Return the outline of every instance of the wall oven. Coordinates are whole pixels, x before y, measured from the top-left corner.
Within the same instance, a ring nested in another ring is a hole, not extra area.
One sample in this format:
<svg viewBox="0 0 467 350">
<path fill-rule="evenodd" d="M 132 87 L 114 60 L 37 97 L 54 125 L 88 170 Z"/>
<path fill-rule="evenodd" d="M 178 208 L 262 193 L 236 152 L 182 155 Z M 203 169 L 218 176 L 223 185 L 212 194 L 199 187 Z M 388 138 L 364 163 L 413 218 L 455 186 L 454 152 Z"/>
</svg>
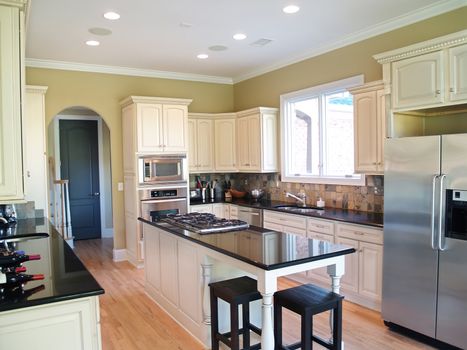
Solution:
<svg viewBox="0 0 467 350">
<path fill-rule="evenodd" d="M 187 187 L 183 185 L 178 186 L 174 186 L 170 187 L 146 189 L 141 189 L 139 193 L 141 216 L 143 218 L 150 221 L 157 221 L 169 214 L 187 214 Z"/>
<path fill-rule="evenodd" d="M 186 155 L 158 155 L 156 156 L 146 156 L 138 158 L 138 169 L 139 185 L 153 185 L 171 183 L 187 181 L 186 166 Z"/>
</svg>

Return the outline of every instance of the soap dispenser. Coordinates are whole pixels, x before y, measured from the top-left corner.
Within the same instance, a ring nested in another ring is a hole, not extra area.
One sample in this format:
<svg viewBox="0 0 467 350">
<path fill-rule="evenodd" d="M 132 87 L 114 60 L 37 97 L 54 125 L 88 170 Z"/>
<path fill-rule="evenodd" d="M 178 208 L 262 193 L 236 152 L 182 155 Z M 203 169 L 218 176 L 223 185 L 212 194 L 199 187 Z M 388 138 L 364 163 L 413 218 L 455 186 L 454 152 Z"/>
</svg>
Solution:
<svg viewBox="0 0 467 350">
<path fill-rule="evenodd" d="M 316 204 L 318 208 L 324 208 L 325 206 L 325 201 L 321 199 L 323 198 L 319 197 L 319 199 Z"/>
</svg>

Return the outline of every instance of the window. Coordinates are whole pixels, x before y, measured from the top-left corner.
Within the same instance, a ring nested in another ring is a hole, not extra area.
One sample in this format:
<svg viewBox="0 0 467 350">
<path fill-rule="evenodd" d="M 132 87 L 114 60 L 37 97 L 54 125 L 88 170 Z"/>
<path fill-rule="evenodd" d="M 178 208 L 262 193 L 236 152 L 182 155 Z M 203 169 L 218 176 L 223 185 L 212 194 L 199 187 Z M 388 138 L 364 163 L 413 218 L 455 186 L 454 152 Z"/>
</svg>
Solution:
<svg viewBox="0 0 467 350">
<path fill-rule="evenodd" d="M 284 181 L 297 182 L 352 184 L 360 185 L 364 184 L 364 176 L 354 174 L 354 143 L 353 120 L 353 102 L 352 95 L 347 92 L 347 88 L 363 84 L 363 75 L 286 94 L 281 96 L 282 164 L 282 175 Z"/>
</svg>

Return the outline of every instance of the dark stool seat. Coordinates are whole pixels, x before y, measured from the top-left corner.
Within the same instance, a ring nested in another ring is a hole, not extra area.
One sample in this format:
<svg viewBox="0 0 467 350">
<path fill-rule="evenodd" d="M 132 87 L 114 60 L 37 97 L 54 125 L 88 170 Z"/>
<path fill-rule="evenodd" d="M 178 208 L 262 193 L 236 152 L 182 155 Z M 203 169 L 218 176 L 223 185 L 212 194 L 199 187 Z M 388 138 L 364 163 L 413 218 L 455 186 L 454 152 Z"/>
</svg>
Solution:
<svg viewBox="0 0 467 350">
<path fill-rule="evenodd" d="M 344 297 L 340 295 L 326 290 L 315 285 L 307 284 L 274 293 L 274 322 L 275 348 L 277 350 L 301 348 L 303 350 L 311 350 L 313 340 L 328 349 L 337 350 L 341 350 L 342 336 L 342 301 Z M 282 343 L 282 307 L 301 315 L 301 341 L 284 347 Z M 329 310 L 333 310 L 333 337 L 332 342 L 327 341 L 317 336 L 313 335 L 313 316 L 320 313 Z"/>
<path fill-rule="evenodd" d="M 243 337 L 243 350 L 253 350 L 260 349 L 260 344 L 250 345 L 250 330 L 261 335 L 261 330 L 257 327 L 250 323 L 249 312 L 249 303 L 262 298 L 261 294 L 257 290 L 257 282 L 253 279 L 246 276 L 217 282 L 209 284 L 210 288 L 211 326 L 211 346 L 212 350 L 219 350 L 219 341 L 221 341 L 233 350 L 240 350 L 239 339 L 241 333 Z M 218 323 L 218 298 L 219 298 L 230 304 L 230 320 L 231 328 L 230 332 L 219 334 Z M 239 329 L 238 306 L 242 304 L 242 329 Z"/>
</svg>

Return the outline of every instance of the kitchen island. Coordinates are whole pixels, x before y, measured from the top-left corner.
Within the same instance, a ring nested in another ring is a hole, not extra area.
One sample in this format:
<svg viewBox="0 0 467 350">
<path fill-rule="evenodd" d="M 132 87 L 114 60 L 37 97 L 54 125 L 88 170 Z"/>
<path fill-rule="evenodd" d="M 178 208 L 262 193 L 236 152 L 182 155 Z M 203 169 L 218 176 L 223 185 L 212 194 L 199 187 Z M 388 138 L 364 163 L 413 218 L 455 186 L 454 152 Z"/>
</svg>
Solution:
<svg viewBox="0 0 467 350">
<path fill-rule="evenodd" d="M 0 349 L 28 348 L 40 350 L 44 349 L 84 349 L 97 350 L 101 349 L 99 306 L 98 296 L 105 292 L 61 236 L 45 218 L 18 220 L 17 226 L 1 232 L 0 239 L 3 249 L 6 241 L 10 250 L 23 251 L 27 254 L 40 254 L 40 260 L 27 261 L 23 263 L 27 274 L 44 274 L 44 279 L 27 282 L 23 287 L 4 290 L 0 293 Z"/>
<path fill-rule="evenodd" d="M 225 279 L 246 275 L 257 279 L 259 291 L 263 297 L 260 305 L 253 305 L 251 313 L 254 323 L 262 328 L 261 345 L 264 350 L 274 350 L 272 296 L 277 290 L 277 278 L 284 276 L 326 266 L 330 279 L 330 288 L 338 294 L 340 286 L 340 279 L 344 273 L 345 263 L 345 255 L 355 252 L 353 248 L 285 233 L 253 227 L 245 230 L 214 234 L 202 235 L 162 222 L 153 222 L 138 218 L 144 223 L 146 291 L 167 312 L 208 348 L 210 348 L 210 334 L 209 283 Z M 229 329 L 228 319 L 220 319 L 219 327 L 221 331 Z M 227 308 L 221 304 L 219 314 L 225 317 Z"/>
</svg>

